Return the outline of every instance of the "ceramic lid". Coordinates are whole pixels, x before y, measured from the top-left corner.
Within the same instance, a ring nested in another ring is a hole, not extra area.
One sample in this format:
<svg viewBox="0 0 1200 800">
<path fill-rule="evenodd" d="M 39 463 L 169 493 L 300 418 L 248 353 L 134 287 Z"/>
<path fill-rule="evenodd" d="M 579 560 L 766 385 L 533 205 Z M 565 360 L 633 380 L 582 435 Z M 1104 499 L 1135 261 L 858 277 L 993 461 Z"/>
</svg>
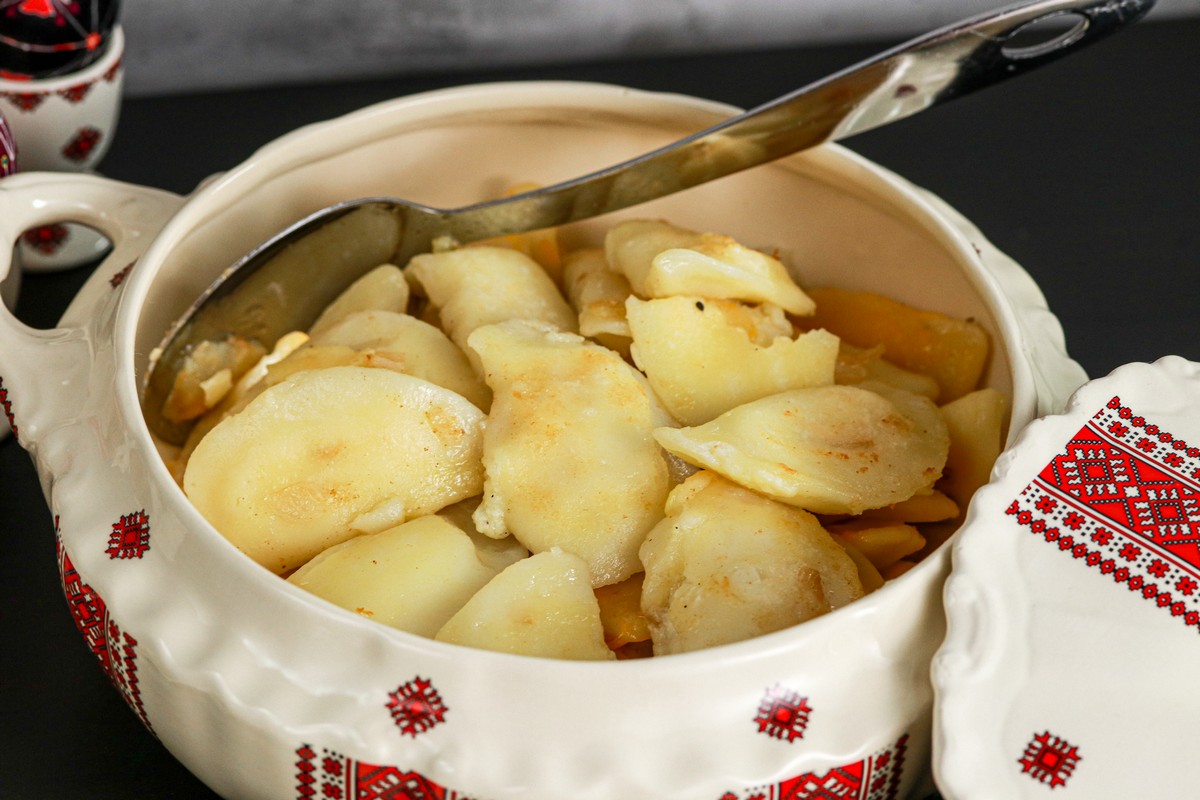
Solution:
<svg viewBox="0 0 1200 800">
<path fill-rule="evenodd" d="M 1079 389 L 1064 413 L 1031 423 L 996 465 L 991 484 L 980 491 L 952 548 L 953 572 L 944 589 L 949 632 L 935 659 L 935 773 L 946 800 L 988 797 L 1025 798 L 1108 798 L 1197 796 L 1190 752 L 1194 737 L 1181 736 L 1200 714 L 1200 696 L 1190 685 L 1200 661 L 1200 389 L 1200 364 L 1170 356 L 1152 364 L 1129 364 Z"/>
</svg>

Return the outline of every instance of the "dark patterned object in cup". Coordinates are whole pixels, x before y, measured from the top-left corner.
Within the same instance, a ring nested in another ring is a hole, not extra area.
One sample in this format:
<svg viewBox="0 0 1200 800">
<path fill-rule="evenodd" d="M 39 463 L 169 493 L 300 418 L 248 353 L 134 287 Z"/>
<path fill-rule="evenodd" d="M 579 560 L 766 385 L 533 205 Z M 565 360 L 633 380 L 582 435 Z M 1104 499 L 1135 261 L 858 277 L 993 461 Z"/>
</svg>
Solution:
<svg viewBox="0 0 1200 800">
<path fill-rule="evenodd" d="M 0 113 L 0 178 L 13 174 L 16 170 L 16 146 L 15 139 L 2 113 Z"/>
<path fill-rule="evenodd" d="M 94 62 L 103 54 L 118 15 L 119 0 L 0 0 L 0 77 L 11 79 L 37 79 L 65 75 L 79 70 Z"/>
</svg>

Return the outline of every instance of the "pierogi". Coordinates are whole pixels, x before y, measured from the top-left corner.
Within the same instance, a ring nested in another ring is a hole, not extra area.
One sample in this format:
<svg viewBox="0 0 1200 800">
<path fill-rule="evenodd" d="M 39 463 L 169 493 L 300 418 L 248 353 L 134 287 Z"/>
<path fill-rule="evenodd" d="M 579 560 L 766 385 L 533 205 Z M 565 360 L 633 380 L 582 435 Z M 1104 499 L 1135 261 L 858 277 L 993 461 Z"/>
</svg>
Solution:
<svg viewBox="0 0 1200 800">
<path fill-rule="evenodd" d="M 1002 394 L 978 387 L 988 341 L 978 325 L 859 293 L 804 290 L 780 259 L 719 234 L 696 232 L 659 220 L 629 220 L 613 227 L 602 242 L 562 252 L 553 229 L 462 247 L 446 240 L 402 267 L 383 265 L 350 286 L 307 331 L 289 334 L 255 364 L 235 375 L 228 357 L 199 359 L 185 378 L 188 413 L 200 420 L 173 467 L 190 499 L 219 532 L 261 565 L 351 613 L 442 642 L 532 656 L 592 660 L 668 655 L 740 641 L 796 625 L 846 605 L 902 573 L 952 529 L 999 452 L 1007 406 Z M 920 348 L 949 354 L 951 365 L 906 351 L 905 331 L 919 330 Z M 892 316 L 851 331 L 859 307 Z M 249 342 L 245 353 L 271 349 Z"/>
</svg>

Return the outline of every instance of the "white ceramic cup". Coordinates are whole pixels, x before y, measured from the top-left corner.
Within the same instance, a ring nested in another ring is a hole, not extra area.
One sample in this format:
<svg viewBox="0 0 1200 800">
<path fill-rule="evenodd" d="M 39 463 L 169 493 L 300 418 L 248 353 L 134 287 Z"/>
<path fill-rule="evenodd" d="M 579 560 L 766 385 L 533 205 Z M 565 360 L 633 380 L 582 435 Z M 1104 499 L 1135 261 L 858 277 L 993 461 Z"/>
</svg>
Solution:
<svg viewBox="0 0 1200 800">
<path fill-rule="evenodd" d="M 102 57 L 78 72 L 52 78 L 21 80 L 0 78 L 0 109 L 8 120 L 20 152 L 20 166 L 23 171 L 89 172 L 94 170 L 110 147 L 118 123 L 123 83 L 124 35 L 121 26 L 113 29 Z M 55 223 L 31 229 L 23 238 L 20 247 L 23 268 L 30 272 L 66 269 L 95 260 L 108 248 L 110 242 L 93 229 L 71 223 Z"/>
<path fill-rule="evenodd" d="M 90 596 L 101 612 L 79 624 L 134 711 L 182 762 L 221 795 L 232 798 L 305 798 L 327 786 L 349 798 L 396 785 L 446 797 L 703 800 L 802 796 L 818 785 L 858 798 L 917 797 L 930 788 L 931 661 L 944 632 L 940 590 L 950 567 L 946 547 L 870 596 L 811 622 L 750 641 L 677 656 L 611 663 L 554 661 L 465 649 L 402 633 L 327 604 L 258 567 L 224 540 L 189 504 L 161 460 L 139 410 L 138 387 L 148 356 L 170 324 L 223 268 L 274 232 L 329 203 L 359 196 L 396 195 L 444 208 L 479 201 L 520 180 L 551 183 L 623 160 L 724 119 L 737 110 L 706 101 L 590 83 L 492 84 L 412 96 L 298 130 L 265 147 L 187 199 L 85 176 L 25 175 L 0 186 L 0 236 L 61 217 L 93 223 L 113 239 L 117 249 L 91 279 L 54 332 L 31 332 L 0 313 L 0 373 L 22 441 L 34 454 L 60 528 L 60 564 L 68 597 Z M 804 284 L 869 289 L 921 306 L 975 318 L 990 332 L 995 349 L 985 381 L 1013 397 L 1012 430 L 1058 406 L 1084 376 L 1063 353 L 1061 332 L 1031 279 L 945 204 L 841 147 L 828 146 L 562 232 L 567 244 L 592 242 L 618 218 L 655 216 L 780 252 Z"/>
</svg>

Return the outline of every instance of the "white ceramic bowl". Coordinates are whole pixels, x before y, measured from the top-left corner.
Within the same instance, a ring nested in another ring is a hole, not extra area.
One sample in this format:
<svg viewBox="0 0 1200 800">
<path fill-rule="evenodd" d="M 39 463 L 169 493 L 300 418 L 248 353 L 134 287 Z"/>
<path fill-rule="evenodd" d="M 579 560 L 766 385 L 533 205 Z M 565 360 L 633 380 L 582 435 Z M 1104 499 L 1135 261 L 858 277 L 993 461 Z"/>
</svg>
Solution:
<svg viewBox="0 0 1200 800">
<path fill-rule="evenodd" d="M 68 311 L 57 332 L 30 332 L 6 314 L 0 318 L 0 386 L 22 442 L 34 455 L 59 525 L 64 587 L 85 636 L 136 713 L 183 763 L 220 794 L 233 798 L 376 797 L 387 787 L 407 787 L 408 795 L 522 799 L 807 797 L 820 786 L 840 797 L 916 797 L 929 787 L 931 708 L 930 660 L 944 633 L 940 590 L 950 567 L 946 547 L 869 597 L 815 621 L 751 641 L 680 656 L 602 664 L 543 660 L 458 648 L 403 633 L 344 612 L 267 573 L 233 548 L 192 508 L 162 465 L 139 411 L 137 393 L 146 358 L 168 325 L 221 269 L 268 235 L 330 202 L 365 195 L 397 195 L 443 207 L 473 203 L 520 179 L 552 183 L 627 158 L 723 119 L 736 109 L 694 99 L 583 83 L 532 83 L 473 87 L 409 97 L 296 131 L 270 144 L 187 199 L 84 176 L 24 175 L 0 184 L 0 233 L 11 238 L 31 225 L 66 218 L 95 225 L 117 246 Z M 922 306 L 978 319 L 991 334 L 995 350 L 986 381 L 1013 396 L 1012 430 L 1059 406 L 1084 375 L 1063 353 L 1061 332 L 1032 281 L 951 209 L 895 176 L 839 147 L 826 147 L 627 212 L 732 235 L 748 245 L 779 249 L 804 283 L 870 289 Z M 611 218 L 570 228 L 569 238 L 582 242 L 612 224 Z"/>
</svg>

